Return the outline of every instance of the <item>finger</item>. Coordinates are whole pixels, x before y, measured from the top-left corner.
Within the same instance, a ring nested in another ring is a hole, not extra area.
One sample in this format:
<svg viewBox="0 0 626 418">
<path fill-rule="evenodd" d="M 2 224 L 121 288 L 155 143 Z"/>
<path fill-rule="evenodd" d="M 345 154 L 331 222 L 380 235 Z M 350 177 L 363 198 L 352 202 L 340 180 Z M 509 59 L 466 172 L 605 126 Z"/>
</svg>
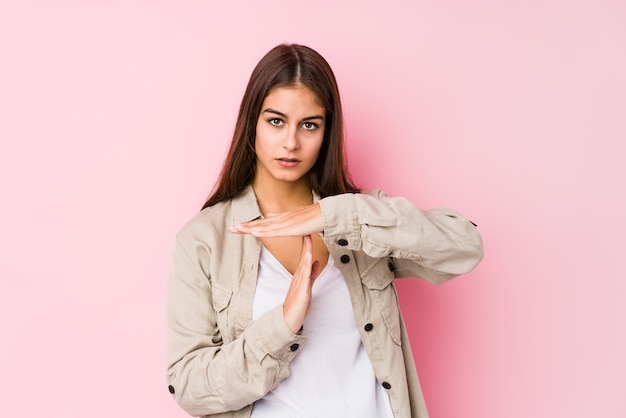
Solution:
<svg viewBox="0 0 626 418">
<path fill-rule="evenodd" d="M 283 313 L 285 320 L 292 331 L 296 332 L 301 326 L 308 311 L 311 299 L 312 284 L 311 275 L 313 268 L 312 238 L 309 234 L 302 237 L 302 246 L 300 259 L 298 268 L 294 274 L 283 305 Z"/>
<path fill-rule="evenodd" d="M 312 238 L 310 234 L 306 234 L 308 235 L 304 235 L 303 238 L 304 249 L 310 252 L 312 249 Z"/>
<path fill-rule="evenodd" d="M 300 265 L 303 271 L 310 276 L 311 266 L 313 261 L 312 248 L 312 239 L 310 235 L 304 235 L 303 238 L 302 243 L 301 260 Z"/>
<path fill-rule="evenodd" d="M 306 214 L 294 213 L 282 214 L 265 220 L 265 222 L 253 225 L 247 225 L 249 233 L 255 236 L 260 237 L 293 236 L 300 236 L 309 235 L 313 233 L 318 233 L 323 231 L 323 220 L 312 219 Z"/>
<path fill-rule="evenodd" d="M 238 224 L 228 227 L 229 231 L 236 233 L 261 233 L 286 227 L 284 214 L 273 214 L 268 218 L 260 219 L 248 222 Z"/>
<path fill-rule="evenodd" d="M 312 247 L 312 239 L 303 236 L 302 242 L 302 246 L 298 266 L 292 277 L 292 283 L 298 285 L 309 280 L 311 276 L 311 270 L 314 259 L 313 260 Z"/>
</svg>

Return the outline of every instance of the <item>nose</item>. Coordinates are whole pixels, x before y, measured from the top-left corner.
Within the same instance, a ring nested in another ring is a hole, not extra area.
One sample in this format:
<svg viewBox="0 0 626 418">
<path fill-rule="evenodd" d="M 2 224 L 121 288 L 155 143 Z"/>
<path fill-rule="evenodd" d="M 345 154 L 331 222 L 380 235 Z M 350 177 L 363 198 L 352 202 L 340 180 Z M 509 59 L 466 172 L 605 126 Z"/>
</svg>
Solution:
<svg viewBox="0 0 626 418">
<path fill-rule="evenodd" d="M 291 152 L 296 150 L 300 148 L 300 145 L 297 133 L 297 127 L 291 127 L 287 130 L 286 135 L 283 143 L 283 147 L 286 151 Z"/>
</svg>

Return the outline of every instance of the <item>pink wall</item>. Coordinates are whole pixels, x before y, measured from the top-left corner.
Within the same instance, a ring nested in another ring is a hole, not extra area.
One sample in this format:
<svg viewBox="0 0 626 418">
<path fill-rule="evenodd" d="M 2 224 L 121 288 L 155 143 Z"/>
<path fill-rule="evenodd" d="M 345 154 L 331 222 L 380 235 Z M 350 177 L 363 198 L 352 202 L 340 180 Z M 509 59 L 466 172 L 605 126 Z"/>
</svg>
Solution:
<svg viewBox="0 0 626 418">
<path fill-rule="evenodd" d="M 473 273 L 437 288 L 413 279 L 397 283 L 432 418 L 626 417 L 626 277 L 624 259 L 626 224 L 624 145 L 626 137 L 626 10 L 623 2 L 607 0 L 501 2 L 496 0 L 396 2 L 263 2 L 244 8 L 236 2 L 183 1 L 0 1 L 0 7 L 0 257 L 2 268 L 0 299 L 2 374 L 0 381 L 0 417 L 184 417 L 167 392 L 164 377 L 164 310 L 166 269 L 175 231 L 198 209 L 216 177 L 232 128 L 238 104 L 252 67 L 269 48 L 282 41 L 304 42 L 323 53 L 337 72 L 346 110 L 350 160 L 354 176 L 363 185 L 410 197 L 421 207 L 453 206 L 478 223 L 486 244 L 486 259 Z"/>
</svg>

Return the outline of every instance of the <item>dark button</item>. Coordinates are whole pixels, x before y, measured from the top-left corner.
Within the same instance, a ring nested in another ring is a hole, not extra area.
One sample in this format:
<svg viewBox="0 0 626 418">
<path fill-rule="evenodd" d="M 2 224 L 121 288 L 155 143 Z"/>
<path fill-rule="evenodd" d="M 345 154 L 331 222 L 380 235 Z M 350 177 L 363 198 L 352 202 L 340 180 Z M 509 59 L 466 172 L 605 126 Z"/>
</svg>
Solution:
<svg viewBox="0 0 626 418">
<path fill-rule="evenodd" d="M 477 224 L 470 220 L 469 222 L 475 227 L 477 227 Z"/>
<path fill-rule="evenodd" d="M 395 268 L 392 262 L 389 262 L 388 265 L 389 270 L 393 272 L 395 269 Z"/>
<path fill-rule="evenodd" d="M 175 392 L 175 390 L 173 386 L 171 384 L 170 386 L 169 384 L 168 389 L 171 394 L 174 394 Z"/>
<path fill-rule="evenodd" d="M 382 384 L 383 388 L 387 389 L 391 389 L 391 385 L 387 382 L 383 382 Z"/>
<path fill-rule="evenodd" d="M 295 343 L 290 346 L 290 350 L 293 352 L 297 350 L 299 348 L 299 344 Z"/>
<path fill-rule="evenodd" d="M 340 257 L 340 261 L 345 264 L 348 263 L 349 263 L 350 259 L 351 258 L 347 255 L 343 255 Z"/>
<path fill-rule="evenodd" d="M 364 326 L 364 330 L 368 332 L 372 330 L 373 328 L 373 324 L 369 323 L 368 323 Z"/>
<path fill-rule="evenodd" d="M 342 246 L 346 246 L 348 245 L 348 241 L 347 240 L 342 238 L 337 241 L 338 245 Z"/>
</svg>

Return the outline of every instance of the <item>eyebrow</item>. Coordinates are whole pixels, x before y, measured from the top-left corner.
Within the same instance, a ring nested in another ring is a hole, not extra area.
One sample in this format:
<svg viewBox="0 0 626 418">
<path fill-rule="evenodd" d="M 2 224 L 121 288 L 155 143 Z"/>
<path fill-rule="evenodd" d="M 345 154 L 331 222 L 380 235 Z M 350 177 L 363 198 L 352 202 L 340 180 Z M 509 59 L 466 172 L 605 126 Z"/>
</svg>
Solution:
<svg viewBox="0 0 626 418">
<path fill-rule="evenodd" d="M 283 118 L 288 119 L 287 115 L 279 111 L 269 108 L 266 109 L 261 112 L 264 113 L 272 113 L 277 115 Z M 320 120 L 324 120 L 324 116 L 320 115 L 314 115 L 303 118 L 302 120 L 305 121 L 318 119 Z"/>
</svg>

